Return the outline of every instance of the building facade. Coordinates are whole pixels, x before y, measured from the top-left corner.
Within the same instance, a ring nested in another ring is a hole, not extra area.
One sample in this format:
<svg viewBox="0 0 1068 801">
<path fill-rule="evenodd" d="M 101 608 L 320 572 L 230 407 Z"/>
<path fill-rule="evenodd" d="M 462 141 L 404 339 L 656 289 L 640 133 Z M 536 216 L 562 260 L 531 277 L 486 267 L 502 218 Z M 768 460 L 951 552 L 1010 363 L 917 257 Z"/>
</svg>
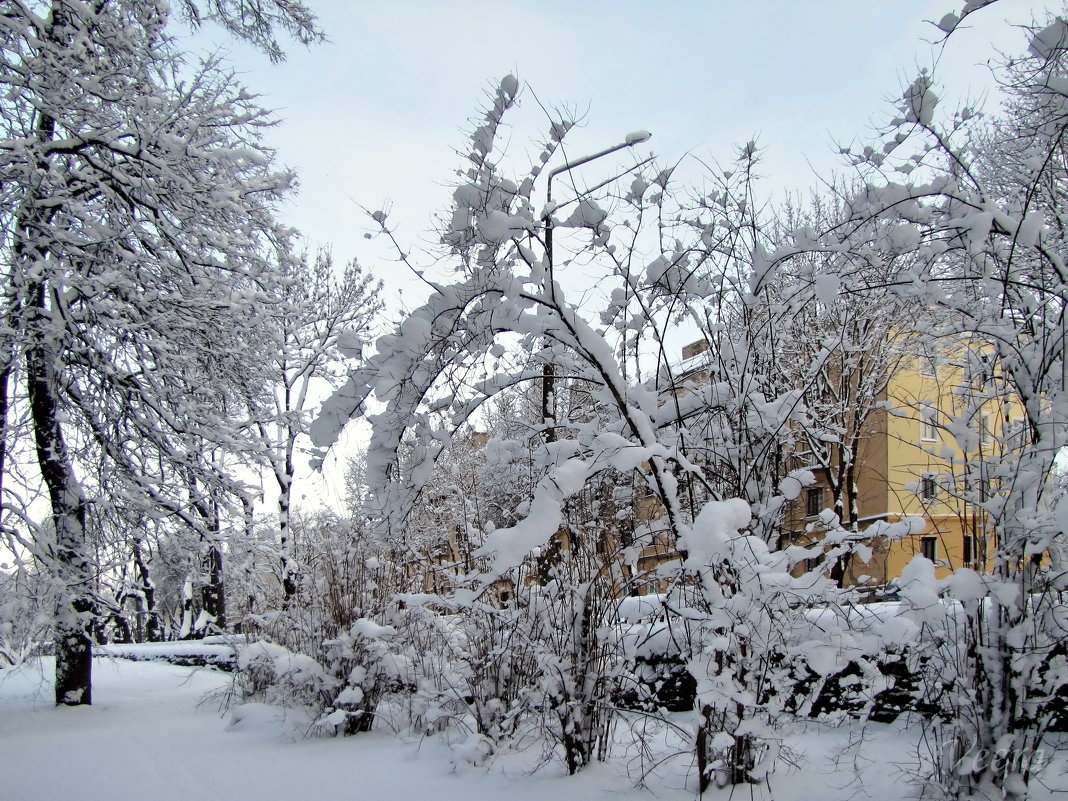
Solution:
<svg viewBox="0 0 1068 801">
<path fill-rule="evenodd" d="M 984 348 L 956 342 L 937 352 L 922 353 L 897 360 L 888 376 L 879 401 L 862 422 L 853 460 L 852 485 L 847 501 L 852 507 L 851 524 L 865 548 L 846 559 L 837 578 L 845 585 L 883 585 L 898 577 L 912 558 L 920 554 L 934 562 L 939 579 L 962 567 L 983 571 L 989 567 L 994 545 L 987 506 L 996 493 L 994 466 L 1012 444 L 1013 402 L 1003 383 L 987 369 Z M 812 468 L 816 481 L 788 506 L 784 520 L 785 538 L 793 544 L 815 544 L 835 521 L 831 514 L 842 509 L 841 499 L 833 498 L 830 470 L 838 465 Z M 895 523 L 910 517 L 923 521 L 907 536 L 862 536 L 880 531 L 879 523 Z"/>
</svg>

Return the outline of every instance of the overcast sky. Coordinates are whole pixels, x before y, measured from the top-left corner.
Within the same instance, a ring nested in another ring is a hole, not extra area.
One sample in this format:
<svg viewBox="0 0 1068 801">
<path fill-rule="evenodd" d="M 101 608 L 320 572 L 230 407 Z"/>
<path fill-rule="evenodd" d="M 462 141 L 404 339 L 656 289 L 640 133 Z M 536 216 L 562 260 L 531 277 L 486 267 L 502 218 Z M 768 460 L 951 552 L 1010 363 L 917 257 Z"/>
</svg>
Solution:
<svg viewBox="0 0 1068 801">
<path fill-rule="evenodd" d="M 860 139 L 889 114 L 889 102 L 935 55 L 929 43 L 937 32 L 928 22 L 961 5 L 953 0 L 725 0 L 652 2 L 648 0 L 540 0 L 309 0 L 331 41 L 309 49 L 291 45 L 288 60 L 279 66 L 231 44 L 224 45 L 242 78 L 282 120 L 270 137 L 283 162 L 299 171 L 302 190 L 285 208 L 287 219 L 315 243 L 332 244 L 339 258 L 357 257 L 385 278 L 392 294 L 404 285 L 380 244 L 362 238 L 369 227 L 359 208 L 390 206 L 401 236 L 413 246 L 430 238 L 434 212 L 448 206 L 448 184 L 460 162 L 455 152 L 465 147 L 464 132 L 497 79 L 512 72 L 525 84 L 523 107 L 512 119 L 512 147 L 522 149 L 543 131 L 544 118 L 534 100 L 583 112 L 586 125 L 569 136 L 569 158 L 598 150 L 641 128 L 654 132 L 646 147 L 671 162 L 688 153 L 710 160 L 730 161 L 733 146 L 755 137 L 764 148 L 765 188 L 772 197 L 813 185 L 812 168 L 824 175 L 838 164 L 831 142 Z M 969 19 L 971 27 L 946 54 L 937 71 L 948 100 L 991 85 L 985 63 L 1000 49 L 1018 53 L 1025 39 L 1005 21 L 1026 22 L 1045 4 L 1026 0 L 1003 0 Z"/>
<path fill-rule="evenodd" d="M 764 148 L 765 192 L 773 198 L 814 185 L 813 170 L 825 176 L 840 163 L 832 143 L 866 139 L 875 125 L 891 116 L 890 103 L 935 58 L 933 21 L 961 5 L 953 0 L 544 0 L 309 0 L 331 41 L 309 49 L 291 45 L 289 58 L 279 66 L 218 36 L 243 80 L 282 121 L 269 138 L 284 163 L 298 170 L 302 190 L 284 208 L 288 222 L 301 229 L 312 243 L 332 245 L 339 259 L 356 258 L 385 280 L 392 309 L 419 304 L 423 290 L 391 260 L 383 242 L 363 238 L 371 226 L 359 208 L 389 208 L 400 237 L 418 255 L 420 243 L 432 240 L 433 213 L 449 207 L 450 182 L 461 162 L 455 151 L 466 149 L 464 133 L 500 77 L 513 72 L 524 85 L 521 110 L 511 117 L 511 149 L 520 153 L 544 132 L 545 119 L 537 103 L 579 111 L 586 123 L 567 137 L 569 159 L 615 144 L 633 130 L 647 129 L 654 137 L 642 147 L 673 163 L 688 153 L 706 160 L 731 161 L 734 147 L 755 137 Z M 1009 24 L 1029 21 L 1045 4 L 1023 0 L 1002 0 L 971 18 L 934 71 L 947 104 L 991 87 L 987 60 L 1025 48 L 1024 35 Z M 584 166 L 581 178 L 591 184 L 612 174 L 611 163 Z M 336 495 L 338 490 L 319 486 L 308 494 Z"/>
</svg>

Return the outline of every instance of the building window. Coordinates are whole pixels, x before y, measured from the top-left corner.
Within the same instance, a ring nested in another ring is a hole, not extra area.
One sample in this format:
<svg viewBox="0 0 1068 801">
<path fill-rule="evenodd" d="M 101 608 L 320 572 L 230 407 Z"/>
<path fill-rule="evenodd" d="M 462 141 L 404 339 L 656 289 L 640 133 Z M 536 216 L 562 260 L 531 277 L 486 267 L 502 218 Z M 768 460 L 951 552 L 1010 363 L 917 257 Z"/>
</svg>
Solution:
<svg viewBox="0 0 1068 801">
<path fill-rule="evenodd" d="M 920 358 L 920 367 L 919 372 L 922 377 L 929 378 L 935 378 L 937 377 L 934 359 L 928 355 L 922 355 Z"/>
<path fill-rule="evenodd" d="M 930 417 L 924 417 L 920 422 L 920 440 L 926 442 L 937 442 L 939 438 L 937 427 L 932 416 Z"/>
<path fill-rule="evenodd" d="M 990 365 L 989 364 L 990 360 L 988 355 L 981 352 L 978 356 L 979 365 L 978 366 L 978 378 L 980 382 L 979 387 L 985 387 L 991 379 Z"/>
<path fill-rule="evenodd" d="M 817 516 L 823 511 L 824 505 L 823 496 L 825 491 L 820 487 L 815 488 L 810 488 L 807 492 L 807 499 L 806 512 L 807 516 Z"/>
<path fill-rule="evenodd" d="M 923 536 L 921 539 L 921 555 L 925 558 L 933 562 L 937 561 L 937 537 L 933 536 Z"/>
<path fill-rule="evenodd" d="M 965 534 L 963 538 L 963 563 L 965 567 L 972 567 L 976 557 L 975 544 L 975 536 L 971 535 Z"/>
<path fill-rule="evenodd" d="M 977 425 L 980 447 L 989 447 L 992 443 L 992 436 L 990 422 L 990 415 L 985 414 L 977 416 Z"/>
<path fill-rule="evenodd" d="M 934 500 L 937 496 L 937 482 L 934 476 L 922 476 L 919 483 L 920 497 L 925 500 Z"/>
<path fill-rule="evenodd" d="M 986 462 L 978 461 L 968 464 L 966 488 L 971 494 L 970 498 L 973 503 L 982 503 L 988 500 L 990 496 L 990 484 Z"/>
</svg>

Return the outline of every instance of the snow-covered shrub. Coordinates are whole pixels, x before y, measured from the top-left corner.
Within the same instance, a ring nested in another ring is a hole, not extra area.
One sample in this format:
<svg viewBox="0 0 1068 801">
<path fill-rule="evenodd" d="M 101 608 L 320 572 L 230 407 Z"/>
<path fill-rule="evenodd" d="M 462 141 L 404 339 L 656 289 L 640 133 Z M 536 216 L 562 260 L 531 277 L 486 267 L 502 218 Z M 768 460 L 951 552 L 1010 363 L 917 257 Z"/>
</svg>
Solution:
<svg viewBox="0 0 1068 801">
<path fill-rule="evenodd" d="M 284 706 L 304 706 L 317 713 L 319 724 L 332 732 L 348 735 L 369 731 L 373 725 L 379 704 L 387 692 L 410 689 L 413 677 L 405 659 L 392 652 L 389 643 L 396 631 L 366 619 L 358 619 L 346 632 L 322 643 L 317 659 L 266 640 L 256 640 L 240 647 L 235 680 L 238 697 Z"/>
<path fill-rule="evenodd" d="M 0 669 L 17 666 L 36 653 L 49 636 L 53 599 L 45 579 L 19 564 L 12 570 L 0 569 Z"/>
<path fill-rule="evenodd" d="M 411 728 L 427 735 L 448 732 L 454 728 L 471 730 L 467 720 L 468 681 L 456 664 L 462 660 L 468 644 L 460 632 L 459 617 L 425 605 L 439 600 L 436 595 L 404 596 L 404 609 L 395 618 L 395 625 L 412 673 L 413 691 L 407 694 L 405 711 Z"/>
<path fill-rule="evenodd" d="M 793 546 L 774 552 L 762 539 L 746 533 L 751 511 L 745 502 L 737 499 L 706 503 L 685 538 L 688 581 L 681 582 L 666 598 L 665 606 L 680 619 L 688 634 L 688 669 L 697 681 L 697 726 L 695 744 L 701 786 L 764 782 L 775 764 L 781 746 L 781 721 L 794 715 L 809 715 L 829 682 L 841 678 L 851 663 L 860 669 L 853 695 L 867 705 L 886 684 L 877 664 L 884 640 L 872 626 L 859 626 L 839 611 L 846 596 L 828 576 L 836 560 L 849 551 L 852 542 L 847 531 L 829 531 L 822 542 L 810 548 Z M 815 681 L 802 680 L 812 674 Z"/>
<path fill-rule="evenodd" d="M 406 610 L 398 626 L 409 650 L 418 680 L 418 687 L 411 697 L 411 721 L 416 729 L 428 732 L 457 729 L 480 738 L 480 742 L 492 753 L 511 741 L 528 719 L 534 697 L 536 666 L 533 654 L 529 613 L 513 600 L 496 603 L 489 599 L 463 605 L 460 609 L 444 614 L 425 605 L 432 596 Z"/>
<path fill-rule="evenodd" d="M 371 730 L 380 701 L 389 692 L 410 690 L 414 683 L 411 668 L 403 646 L 394 642 L 396 631 L 389 623 L 398 610 L 392 595 L 405 587 L 408 577 L 402 557 L 372 536 L 360 520 L 323 514 L 309 518 L 294 518 L 292 530 L 298 535 L 292 566 L 299 565 L 300 581 L 286 608 L 255 616 L 254 642 L 243 650 L 236 679 L 242 694 L 281 704 L 291 703 L 313 707 L 329 730 L 350 734 Z"/>
<path fill-rule="evenodd" d="M 348 631 L 323 642 L 324 660 L 338 688 L 330 702 L 332 709 L 328 710 L 326 720 L 339 728 L 340 732 L 347 735 L 370 731 L 380 702 L 386 692 L 411 687 L 413 678 L 406 666 L 406 659 L 391 651 L 389 642 L 397 632 L 392 627 L 380 625 L 367 618 L 360 618 L 354 622 Z"/>
<path fill-rule="evenodd" d="M 403 542 L 421 505 L 434 506 L 433 479 L 476 412 L 520 386 L 542 401 L 525 421 L 525 439 L 490 428 L 482 445 L 487 462 L 502 456 L 512 472 L 525 475 L 526 490 L 501 520 L 471 512 L 480 525 L 458 527 L 468 547 L 443 588 L 444 606 L 461 618 L 479 602 L 500 602 L 499 588 L 509 587 L 505 614 L 485 618 L 487 632 L 508 620 L 520 625 L 534 669 L 525 692 L 533 721 L 573 772 L 606 754 L 620 676 L 626 667 L 616 629 L 621 598 L 668 583 L 701 596 L 685 602 L 709 623 L 691 634 L 687 659 L 698 666 L 697 681 L 713 681 L 773 662 L 779 647 L 762 639 L 764 621 L 790 605 L 747 594 L 765 575 L 786 576 L 789 565 L 756 571 L 742 592 L 728 568 L 703 562 L 688 534 L 706 500 L 742 496 L 747 518 L 737 524 L 765 548 L 778 540 L 785 497 L 777 488 L 786 470 L 785 448 L 806 420 L 796 385 L 806 374 L 787 374 L 770 337 L 800 302 L 773 292 L 776 262 L 770 261 L 750 190 L 756 147 L 743 148 L 738 177 L 724 170 L 721 190 L 692 203 L 690 191 L 674 187 L 671 170 L 645 169 L 650 160 L 631 157 L 626 182 L 608 181 L 561 204 L 535 202 L 535 191 L 551 201 L 552 178 L 588 163 L 586 158 L 543 172 L 573 123 L 555 119 L 534 168 L 516 181 L 505 176 L 497 134 L 518 93 L 519 83 L 510 75 L 500 83 L 476 132 L 443 240 L 456 273 L 404 319 L 325 405 L 310 434 L 318 446 L 330 445 L 347 419 L 364 414 L 369 401 L 380 404 L 368 449 L 368 509 L 383 540 Z M 663 344 L 685 329 L 695 328 L 715 345 L 714 360 L 695 373 L 672 367 Z M 600 307 L 565 285 L 553 241 L 598 275 Z M 478 665 L 468 672 L 480 722 L 486 733 L 500 726 L 484 716 L 503 696 Z M 737 632 L 746 656 L 739 661 L 716 645 L 716 627 L 747 620 L 752 606 L 751 635 Z M 741 737 L 751 720 L 720 699 L 726 726 Z M 641 144 L 649 135 L 636 132 L 597 158 Z M 721 654 L 728 654 L 729 670 L 712 667 Z M 733 324 L 756 321 L 740 338 Z M 758 295 L 774 313 L 756 309 Z"/>
<path fill-rule="evenodd" d="M 538 669 L 538 707 L 541 727 L 550 740 L 559 744 L 569 773 L 573 773 L 590 763 L 608 757 L 609 738 L 616 709 L 612 698 L 619 661 L 608 620 L 608 607 L 614 602 L 596 582 L 570 584 L 558 577 L 531 593 L 529 610 L 536 625 L 535 656 Z"/>
<path fill-rule="evenodd" d="M 281 645 L 264 640 L 259 640 L 241 646 L 238 655 L 236 682 L 239 697 L 245 700 L 253 700 L 282 705 L 301 705 L 316 708 L 322 708 L 334 694 L 337 682 L 316 660 L 303 654 L 295 653 Z"/>
</svg>

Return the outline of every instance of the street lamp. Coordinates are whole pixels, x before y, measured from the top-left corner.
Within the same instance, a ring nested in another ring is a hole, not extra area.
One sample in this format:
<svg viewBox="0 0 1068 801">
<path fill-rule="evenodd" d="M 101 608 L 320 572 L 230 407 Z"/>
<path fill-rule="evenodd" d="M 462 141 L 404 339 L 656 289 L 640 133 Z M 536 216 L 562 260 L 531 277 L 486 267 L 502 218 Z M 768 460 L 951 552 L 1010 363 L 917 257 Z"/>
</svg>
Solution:
<svg viewBox="0 0 1068 801">
<path fill-rule="evenodd" d="M 552 181 L 556 176 L 618 151 L 640 144 L 649 140 L 652 134 L 647 131 L 637 131 L 627 135 L 622 142 L 576 160 L 567 162 L 549 172 L 547 179 L 546 210 L 543 219 L 545 237 L 546 274 L 549 286 L 549 297 L 552 304 L 556 303 L 553 252 L 553 224 Z M 543 369 L 542 386 L 542 415 L 545 428 L 545 439 L 547 443 L 556 441 L 555 424 L 555 402 L 554 397 L 555 367 L 547 360 Z"/>
</svg>

